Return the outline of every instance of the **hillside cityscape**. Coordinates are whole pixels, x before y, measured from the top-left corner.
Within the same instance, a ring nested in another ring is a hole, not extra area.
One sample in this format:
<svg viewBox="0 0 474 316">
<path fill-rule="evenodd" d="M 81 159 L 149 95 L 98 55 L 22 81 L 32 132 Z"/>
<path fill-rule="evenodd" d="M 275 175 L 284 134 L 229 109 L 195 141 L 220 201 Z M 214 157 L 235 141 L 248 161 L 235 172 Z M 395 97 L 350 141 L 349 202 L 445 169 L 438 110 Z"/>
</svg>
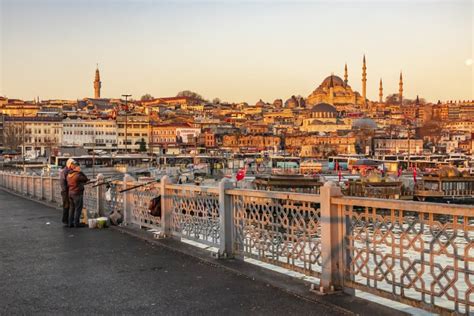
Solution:
<svg viewBox="0 0 474 316">
<path fill-rule="evenodd" d="M 8 315 L 324 315 L 474 315 L 474 36 L 474 0 L 298 1 L 90 0 L 0 0 L 0 315 Z"/>
</svg>

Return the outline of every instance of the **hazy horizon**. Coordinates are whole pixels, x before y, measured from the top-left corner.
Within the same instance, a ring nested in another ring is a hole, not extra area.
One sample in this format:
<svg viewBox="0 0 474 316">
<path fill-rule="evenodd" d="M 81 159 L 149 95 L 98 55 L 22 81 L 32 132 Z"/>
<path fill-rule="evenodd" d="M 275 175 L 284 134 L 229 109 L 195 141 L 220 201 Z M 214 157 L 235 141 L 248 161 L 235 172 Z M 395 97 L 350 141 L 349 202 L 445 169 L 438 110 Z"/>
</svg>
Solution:
<svg viewBox="0 0 474 316">
<path fill-rule="evenodd" d="M 474 67 L 472 63 L 474 47 L 473 0 L 446 1 L 336 1 L 276 2 L 264 1 L 252 2 L 220 1 L 216 2 L 186 1 L 107 1 L 1 0 L 0 95 L 23 99 L 75 99 L 93 96 L 93 84 L 96 62 L 100 65 L 103 97 L 116 97 L 129 92 L 136 100 L 146 93 L 159 97 L 173 96 L 181 90 L 192 90 L 209 99 L 217 97 L 224 101 L 254 103 L 260 99 L 271 103 L 276 98 L 286 99 L 293 95 L 307 96 L 331 73 L 342 77 L 346 61 L 349 69 L 349 84 L 356 91 L 361 91 L 361 70 L 363 53 L 367 59 L 367 93 L 370 100 L 378 100 L 378 89 L 380 77 L 384 84 L 384 96 L 398 92 L 399 72 L 404 71 L 404 95 L 408 98 L 423 97 L 430 101 L 474 99 Z"/>
</svg>

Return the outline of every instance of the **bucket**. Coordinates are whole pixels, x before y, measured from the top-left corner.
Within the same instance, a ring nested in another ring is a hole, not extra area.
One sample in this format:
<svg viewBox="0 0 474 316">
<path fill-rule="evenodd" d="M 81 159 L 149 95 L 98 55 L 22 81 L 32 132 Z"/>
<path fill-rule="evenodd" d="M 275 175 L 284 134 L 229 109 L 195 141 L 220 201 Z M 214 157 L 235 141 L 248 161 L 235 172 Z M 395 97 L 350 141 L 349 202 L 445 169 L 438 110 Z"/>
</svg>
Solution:
<svg viewBox="0 0 474 316">
<path fill-rule="evenodd" d="M 89 228 L 91 228 L 92 229 L 97 227 L 97 220 L 95 219 L 88 219 L 88 224 Z"/>
<path fill-rule="evenodd" d="M 101 217 L 97 219 L 97 225 L 96 223 L 97 228 L 104 228 L 106 227 L 107 219 L 106 217 Z"/>
</svg>

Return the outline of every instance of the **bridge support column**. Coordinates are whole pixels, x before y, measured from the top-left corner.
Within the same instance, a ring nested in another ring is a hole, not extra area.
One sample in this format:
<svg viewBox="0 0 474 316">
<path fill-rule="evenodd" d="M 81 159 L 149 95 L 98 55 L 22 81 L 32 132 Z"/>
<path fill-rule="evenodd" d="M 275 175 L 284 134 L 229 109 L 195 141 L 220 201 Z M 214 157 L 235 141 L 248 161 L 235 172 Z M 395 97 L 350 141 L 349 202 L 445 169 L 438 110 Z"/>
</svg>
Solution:
<svg viewBox="0 0 474 316">
<path fill-rule="evenodd" d="M 218 257 L 223 258 L 229 258 L 233 257 L 233 233 L 234 229 L 233 214 L 231 202 L 231 196 L 225 194 L 225 190 L 233 187 L 231 182 L 225 178 L 220 181 L 219 186 L 219 206 L 220 228 L 220 245 L 218 255 Z"/>
<path fill-rule="evenodd" d="M 171 226 L 172 222 L 172 210 L 170 206 L 169 200 L 170 196 L 167 196 L 166 188 L 167 184 L 170 184 L 171 182 L 168 176 L 166 175 L 160 179 L 161 208 L 161 218 L 162 234 L 166 237 L 172 237 L 172 228 Z"/>
<path fill-rule="evenodd" d="M 121 193 L 116 192 L 117 196 L 119 194 L 124 194 L 123 199 L 123 215 L 124 223 L 129 226 L 132 222 L 132 202 L 131 200 L 133 197 L 130 191 L 125 191 L 127 192 Z M 129 182 L 135 181 L 133 177 L 127 174 L 124 176 L 123 183 L 123 188 L 121 188 L 125 190 L 129 187 Z"/>
<path fill-rule="evenodd" d="M 320 188 L 321 204 L 321 245 L 322 267 L 321 280 L 319 292 L 327 293 L 343 289 L 344 271 L 344 233 L 345 221 L 342 208 L 331 203 L 331 198 L 342 196 L 340 188 L 332 181 L 328 181 Z"/>
</svg>

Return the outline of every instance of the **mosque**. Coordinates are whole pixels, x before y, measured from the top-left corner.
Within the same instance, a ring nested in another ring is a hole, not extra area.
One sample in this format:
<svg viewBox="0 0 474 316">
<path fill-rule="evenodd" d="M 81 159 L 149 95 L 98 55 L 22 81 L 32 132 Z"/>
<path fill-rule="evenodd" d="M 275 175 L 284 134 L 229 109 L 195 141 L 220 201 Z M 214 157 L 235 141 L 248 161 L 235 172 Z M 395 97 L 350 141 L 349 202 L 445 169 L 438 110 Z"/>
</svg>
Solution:
<svg viewBox="0 0 474 316">
<path fill-rule="evenodd" d="M 362 75 L 362 94 L 356 91 L 354 91 L 348 83 L 348 71 L 347 64 L 345 65 L 344 74 L 344 80 L 338 76 L 332 74 L 323 80 L 323 82 L 308 96 L 305 103 L 308 108 L 312 108 L 315 105 L 322 103 L 326 103 L 334 106 L 338 112 L 350 111 L 355 108 L 367 109 L 373 102 L 369 101 L 366 94 L 367 90 L 367 67 L 365 54 L 363 58 Z M 383 103 L 383 91 L 382 80 L 380 80 L 379 87 L 379 103 Z M 400 99 L 403 92 L 403 85 L 402 76 L 400 73 Z"/>
</svg>

